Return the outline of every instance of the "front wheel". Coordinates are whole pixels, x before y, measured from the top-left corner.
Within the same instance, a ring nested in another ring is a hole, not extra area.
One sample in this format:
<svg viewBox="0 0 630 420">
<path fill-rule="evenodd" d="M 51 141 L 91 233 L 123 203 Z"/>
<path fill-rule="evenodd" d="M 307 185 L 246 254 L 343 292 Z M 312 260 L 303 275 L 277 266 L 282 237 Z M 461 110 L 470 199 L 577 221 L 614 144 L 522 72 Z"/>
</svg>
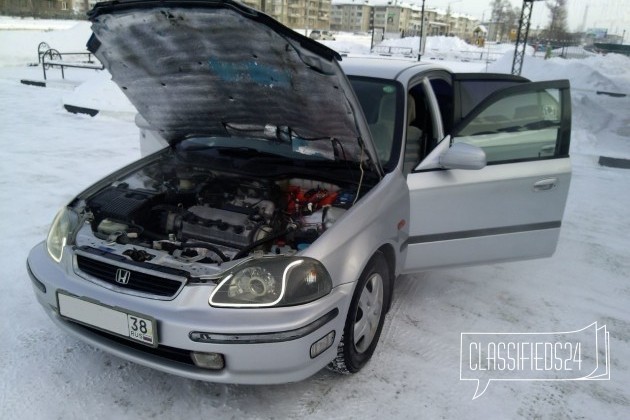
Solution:
<svg viewBox="0 0 630 420">
<path fill-rule="evenodd" d="M 390 295 L 390 280 L 388 267 L 385 257 L 380 253 L 376 253 L 368 263 L 357 284 L 348 313 L 343 334 L 337 350 L 337 356 L 329 365 L 329 369 L 342 373 L 354 373 L 359 371 L 369 360 L 374 352 L 380 336 Z"/>
</svg>

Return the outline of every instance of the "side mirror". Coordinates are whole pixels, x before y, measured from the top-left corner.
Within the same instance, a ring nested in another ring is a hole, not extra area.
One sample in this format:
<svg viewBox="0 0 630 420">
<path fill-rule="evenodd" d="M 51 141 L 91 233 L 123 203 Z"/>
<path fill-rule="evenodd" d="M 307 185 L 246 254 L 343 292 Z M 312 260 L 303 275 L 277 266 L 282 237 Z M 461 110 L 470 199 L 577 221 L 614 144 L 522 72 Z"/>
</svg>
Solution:
<svg viewBox="0 0 630 420">
<path fill-rule="evenodd" d="M 484 168 L 487 163 L 485 152 L 479 147 L 465 143 L 454 143 L 450 148 L 440 155 L 439 160 L 440 166 L 447 169 L 461 169 L 476 170 Z"/>
</svg>

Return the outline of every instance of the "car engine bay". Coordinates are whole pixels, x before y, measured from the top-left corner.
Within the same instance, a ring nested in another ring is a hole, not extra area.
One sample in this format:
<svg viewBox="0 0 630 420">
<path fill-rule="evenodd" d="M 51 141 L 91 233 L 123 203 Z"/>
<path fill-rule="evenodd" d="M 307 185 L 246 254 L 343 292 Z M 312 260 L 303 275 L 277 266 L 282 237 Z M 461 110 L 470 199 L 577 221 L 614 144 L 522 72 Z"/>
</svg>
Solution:
<svg viewBox="0 0 630 420">
<path fill-rule="evenodd" d="M 221 263 L 243 258 L 254 252 L 291 255 L 306 248 L 335 223 L 356 201 L 360 186 L 355 183 L 334 183 L 298 176 L 281 176 L 265 178 L 214 170 L 176 160 L 167 159 L 152 163 L 114 182 L 85 199 L 84 213 L 91 229 L 82 229 L 76 239 L 77 247 L 103 248 L 105 243 L 109 252 L 123 255 L 136 262 L 152 261 L 156 256 L 166 253 L 176 261 L 183 263 Z"/>
</svg>

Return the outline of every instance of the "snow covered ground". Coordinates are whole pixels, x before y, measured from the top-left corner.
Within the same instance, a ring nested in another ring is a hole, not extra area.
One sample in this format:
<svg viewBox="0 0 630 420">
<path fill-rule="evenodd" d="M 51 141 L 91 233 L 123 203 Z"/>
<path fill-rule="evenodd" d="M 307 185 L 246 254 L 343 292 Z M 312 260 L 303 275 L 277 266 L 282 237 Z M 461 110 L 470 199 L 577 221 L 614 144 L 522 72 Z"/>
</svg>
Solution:
<svg viewBox="0 0 630 420">
<path fill-rule="evenodd" d="M 387 317 L 381 340 L 372 361 L 356 376 L 338 376 L 325 370 L 300 383 L 272 386 L 219 385 L 183 379 L 129 363 L 96 350 L 64 334 L 53 325 L 36 302 L 25 267 L 26 254 L 34 244 L 44 239 L 55 212 L 78 192 L 111 171 L 139 157 L 138 132 L 131 119 L 98 114 L 95 118 L 67 113 L 61 105 L 69 98 L 91 102 L 95 89 L 68 90 L 71 86 L 41 88 L 19 84 L 21 78 L 41 78 L 41 68 L 25 66 L 36 59 L 36 45 L 43 40 L 66 50 L 83 46 L 89 34 L 85 22 L 71 29 L 51 31 L 0 31 L 0 204 L 0 253 L 4 276 L 0 283 L 0 419 L 268 418 L 452 418 L 627 418 L 630 402 L 630 170 L 601 167 L 596 163 L 600 155 L 630 159 L 630 99 L 596 95 L 596 90 L 630 93 L 630 59 L 618 56 L 594 57 L 583 60 L 527 59 L 523 74 L 533 79 L 570 78 L 573 85 L 572 182 L 558 250 L 552 259 L 429 272 L 397 279 L 393 307 Z M 483 396 L 473 401 L 474 383 L 459 380 L 460 336 L 461 332 L 545 332 L 578 330 L 596 321 L 610 332 L 611 381 L 493 382 Z M 103 85 L 96 71 L 69 71 L 67 79 Z M 443 62 L 460 70 L 482 71 L 486 63 Z M 509 71 L 510 57 L 490 65 L 490 71 Z M 117 95 L 100 90 L 100 102 L 112 106 Z"/>
</svg>

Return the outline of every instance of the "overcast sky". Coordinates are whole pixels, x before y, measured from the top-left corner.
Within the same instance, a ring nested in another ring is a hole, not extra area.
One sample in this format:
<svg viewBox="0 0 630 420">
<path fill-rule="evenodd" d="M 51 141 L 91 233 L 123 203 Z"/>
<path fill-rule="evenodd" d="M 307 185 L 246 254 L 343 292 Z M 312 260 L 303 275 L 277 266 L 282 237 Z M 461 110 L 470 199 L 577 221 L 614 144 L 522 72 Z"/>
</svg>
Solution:
<svg viewBox="0 0 630 420">
<path fill-rule="evenodd" d="M 586 28 L 596 27 L 601 28 L 608 28 L 609 33 L 621 35 L 624 29 L 626 30 L 625 43 L 630 43 L 630 0 L 567 0 L 569 29 L 573 31 L 578 30 L 583 21 L 586 6 L 588 5 L 588 10 L 586 22 Z M 485 11 L 485 17 L 489 19 L 491 0 L 426 0 L 425 7 L 432 7 L 446 9 L 450 3 L 452 12 L 466 13 L 481 19 Z M 549 13 L 544 1 L 536 1 L 533 8 L 532 19 L 532 28 L 539 26 L 543 29 L 549 22 Z M 522 0 L 510 0 L 514 6 L 522 7 Z M 423 0 L 410 0 L 414 3 L 421 4 Z"/>
</svg>

